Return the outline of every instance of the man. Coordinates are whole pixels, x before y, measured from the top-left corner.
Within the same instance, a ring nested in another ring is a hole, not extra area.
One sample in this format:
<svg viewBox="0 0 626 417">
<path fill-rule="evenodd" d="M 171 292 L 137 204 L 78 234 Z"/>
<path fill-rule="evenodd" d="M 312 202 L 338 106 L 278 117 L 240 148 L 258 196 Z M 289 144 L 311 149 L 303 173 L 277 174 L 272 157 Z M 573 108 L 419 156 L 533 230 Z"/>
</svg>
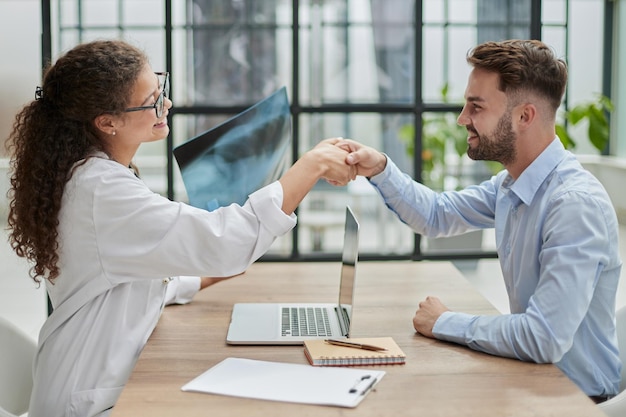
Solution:
<svg viewBox="0 0 626 417">
<path fill-rule="evenodd" d="M 434 237 L 454 235 L 481 228 L 495 228 L 498 254 L 509 297 L 511 314 L 496 316 L 479 316 L 450 311 L 439 299 L 430 296 L 421 302 L 413 320 L 414 328 L 422 335 L 465 345 L 482 352 L 540 363 L 554 363 L 597 403 L 618 393 L 621 367 L 615 329 L 615 296 L 621 269 L 618 248 L 618 224 L 612 204 L 602 185 L 564 148 L 555 133 L 555 117 L 564 93 L 567 79 L 567 66 L 541 41 L 511 40 L 502 42 L 488 42 L 475 47 L 466 58 L 472 68 L 465 93 L 465 104 L 457 122 L 468 130 L 468 155 L 475 160 L 489 160 L 501 162 L 506 169 L 482 184 L 456 192 L 436 193 L 402 173 L 385 154 L 347 139 L 338 144 L 351 151 L 346 162 L 356 166 L 359 175 L 367 176 L 393 211 L 417 233 Z"/>
</svg>

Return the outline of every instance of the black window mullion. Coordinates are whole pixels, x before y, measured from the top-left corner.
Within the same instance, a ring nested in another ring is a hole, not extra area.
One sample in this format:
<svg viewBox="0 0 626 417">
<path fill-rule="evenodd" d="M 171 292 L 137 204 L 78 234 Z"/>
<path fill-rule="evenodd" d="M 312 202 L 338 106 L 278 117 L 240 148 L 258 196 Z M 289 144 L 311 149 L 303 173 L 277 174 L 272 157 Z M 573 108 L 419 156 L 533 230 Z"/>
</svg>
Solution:
<svg viewBox="0 0 626 417">
<path fill-rule="evenodd" d="M 531 0 L 530 21 L 530 39 L 542 40 L 541 8 L 542 10 L 542 0 Z"/>
<path fill-rule="evenodd" d="M 298 159 L 299 139 L 299 124 L 301 112 L 299 89 L 299 75 L 300 71 L 299 62 L 299 30 L 300 26 L 299 19 L 299 0 L 292 0 L 292 88 L 291 97 L 292 127 L 292 163 Z M 299 244 L 299 224 L 296 224 L 291 234 L 292 242 L 291 259 L 298 259 L 300 255 Z M 298 207 L 295 212 L 298 213 Z"/>
<path fill-rule="evenodd" d="M 414 167 L 413 178 L 418 181 L 422 182 L 422 153 L 423 149 L 422 136 L 423 125 L 422 120 L 423 114 L 425 110 L 422 85 L 422 68 L 424 60 L 423 55 L 423 29 L 424 25 L 423 18 L 423 0 L 416 0 L 414 15 L 414 35 L 415 39 L 414 48 L 414 90 L 414 141 L 413 164 Z M 412 257 L 417 260 L 422 256 L 421 251 L 421 234 L 414 233 L 414 245 Z"/>
<path fill-rule="evenodd" d="M 173 201 L 175 192 L 174 187 L 174 171 L 173 148 L 174 144 L 173 135 L 175 124 L 175 118 L 173 117 L 169 119 L 170 127 L 170 132 L 166 139 L 166 158 L 167 164 L 166 168 L 167 180 L 167 197 Z M 165 38 L 166 60 L 166 70 L 171 72 L 173 67 L 172 55 L 172 4 L 171 0 L 165 0 L 164 4 L 165 8 Z M 172 97 L 176 86 L 174 85 L 170 85 L 170 97 Z"/>
</svg>

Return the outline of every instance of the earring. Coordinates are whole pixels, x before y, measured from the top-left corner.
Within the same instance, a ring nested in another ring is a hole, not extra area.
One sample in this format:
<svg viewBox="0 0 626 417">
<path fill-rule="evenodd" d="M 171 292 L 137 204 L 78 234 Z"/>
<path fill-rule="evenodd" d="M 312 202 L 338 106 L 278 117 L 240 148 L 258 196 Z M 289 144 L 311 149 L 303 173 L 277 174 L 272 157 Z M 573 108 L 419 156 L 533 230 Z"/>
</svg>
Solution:
<svg viewBox="0 0 626 417">
<path fill-rule="evenodd" d="M 116 131 L 113 131 L 112 134 L 114 137 L 116 135 Z"/>
</svg>

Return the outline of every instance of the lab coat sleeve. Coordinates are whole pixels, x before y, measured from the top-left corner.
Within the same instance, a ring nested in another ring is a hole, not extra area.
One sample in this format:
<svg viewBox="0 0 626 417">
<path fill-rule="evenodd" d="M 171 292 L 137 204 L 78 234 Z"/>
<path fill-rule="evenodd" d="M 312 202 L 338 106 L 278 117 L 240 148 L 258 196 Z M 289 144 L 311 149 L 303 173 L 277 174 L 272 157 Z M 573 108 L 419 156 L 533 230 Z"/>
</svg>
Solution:
<svg viewBox="0 0 626 417">
<path fill-rule="evenodd" d="M 201 282 L 201 278 L 196 276 L 179 276 L 177 277 L 173 277 L 169 282 L 166 289 L 165 301 L 165 305 L 176 304 L 188 304 L 200 289 Z"/>
<path fill-rule="evenodd" d="M 253 193 L 243 206 L 233 204 L 210 212 L 170 200 L 152 192 L 140 180 L 122 172 L 113 172 L 95 181 L 93 211 L 94 225 L 101 264 L 111 284 L 136 279 L 150 279 L 174 276 L 232 276 L 242 272 L 267 251 L 276 238 L 291 230 L 296 222 L 296 217 L 287 215 L 281 210 L 283 191 L 279 182 L 275 182 Z"/>
</svg>

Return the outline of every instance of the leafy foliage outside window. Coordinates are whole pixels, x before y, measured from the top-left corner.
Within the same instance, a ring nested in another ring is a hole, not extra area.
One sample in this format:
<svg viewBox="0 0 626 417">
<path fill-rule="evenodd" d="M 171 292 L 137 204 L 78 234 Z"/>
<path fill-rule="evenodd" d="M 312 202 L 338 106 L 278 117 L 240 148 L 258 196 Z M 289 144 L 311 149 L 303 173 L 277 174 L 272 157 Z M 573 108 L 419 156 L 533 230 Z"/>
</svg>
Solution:
<svg viewBox="0 0 626 417">
<path fill-rule="evenodd" d="M 605 151 L 610 139 L 609 122 L 608 115 L 614 108 L 610 99 L 604 95 L 598 94 L 594 101 L 584 102 L 575 106 L 567 111 L 563 112 L 563 123 L 556 125 L 556 132 L 564 146 L 568 149 L 574 149 L 577 145 L 573 138 L 568 132 L 566 123 L 574 126 L 585 120 L 588 122 L 587 131 L 587 138 L 596 150 L 601 152 Z"/>
</svg>

